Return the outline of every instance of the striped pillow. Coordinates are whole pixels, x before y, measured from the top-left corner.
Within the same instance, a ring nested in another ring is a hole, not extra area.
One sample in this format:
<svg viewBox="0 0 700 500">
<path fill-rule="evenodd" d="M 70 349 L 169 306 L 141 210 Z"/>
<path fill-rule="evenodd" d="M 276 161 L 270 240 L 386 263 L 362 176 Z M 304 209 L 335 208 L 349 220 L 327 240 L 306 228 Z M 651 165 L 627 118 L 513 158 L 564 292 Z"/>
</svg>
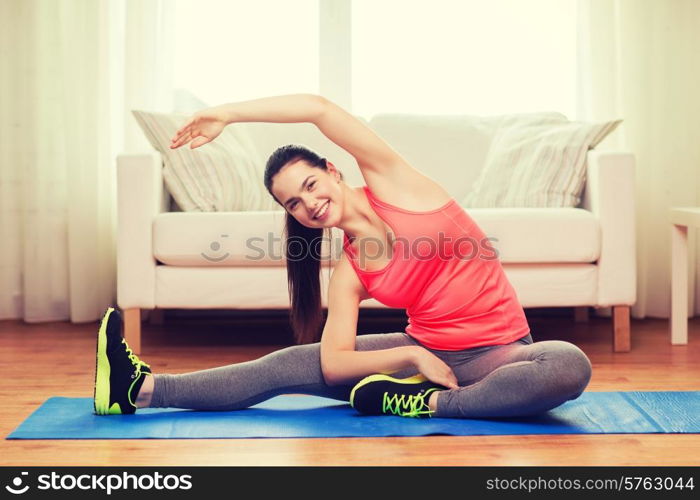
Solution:
<svg viewBox="0 0 700 500">
<path fill-rule="evenodd" d="M 471 208 L 522 207 L 575 207 L 579 205 L 585 180 L 587 151 L 597 145 L 620 124 L 622 119 L 598 123 L 586 123 L 580 122 L 514 123 L 496 130 L 481 173 L 474 183 L 471 191 L 462 202 L 463 206 Z"/>
<path fill-rule="evenodd" d="M 229 124 L 216 139 L 194 150 L 187 145 L 170 150 L 170 140 L 190 115 L 177 113 L 160 113 L 131 110 L 152 147 L 161 153 L 164 159 L 163 177 L 167 189 L 182 211 L 198 211 L 202 212 L 233 211 L 282 210 L 266 190 L 263 183 L 264 160 L 257 150 L 249 134 L 245 123 Z"/>
</svg>

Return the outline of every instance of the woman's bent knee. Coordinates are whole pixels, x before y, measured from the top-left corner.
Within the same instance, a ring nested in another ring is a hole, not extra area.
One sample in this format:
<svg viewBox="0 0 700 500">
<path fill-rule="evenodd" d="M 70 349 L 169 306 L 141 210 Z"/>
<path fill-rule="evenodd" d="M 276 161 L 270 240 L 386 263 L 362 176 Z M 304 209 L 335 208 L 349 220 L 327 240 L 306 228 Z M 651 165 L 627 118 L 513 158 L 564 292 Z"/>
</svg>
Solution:
<svg viewBox="0 0 700 500">
<path fill-rule="evenodd" d="M 592 374 L 592 365 L 587 355 L 577 346 L 569 343 L 569 349 L 566 358 L 566 366 L 570 373 L 566 378 L 570 380 L 571 384 L 571 390 L 574 396 L 577 397 L 584 392 L 590 381 Z"/>
<path fill-rule="evenodd" d="M 592 365 L 587 355 L 577 346 L 571 343 L 562 341 L 554 341 L 556 345 L 553 350 L 551 358 L 556 360 L 556 364 L 554 377 L 562 391 L 573 398 L 577 397 L 584 392 L 590 381 L 592 374 Z"/>
</svg>

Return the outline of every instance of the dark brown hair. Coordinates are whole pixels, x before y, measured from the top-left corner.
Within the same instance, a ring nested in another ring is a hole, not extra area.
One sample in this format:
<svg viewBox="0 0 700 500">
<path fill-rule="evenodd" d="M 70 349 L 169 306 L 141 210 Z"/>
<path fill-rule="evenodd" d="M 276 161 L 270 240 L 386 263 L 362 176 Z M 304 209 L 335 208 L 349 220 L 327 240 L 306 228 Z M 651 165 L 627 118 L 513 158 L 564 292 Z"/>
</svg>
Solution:
<svg viewBox="0 0 700 500">
<path fill-rule="evenodd" d="M 290 321 L 296 342 L 301 344 L 319 341 L 324 320 L 321 301 L 320 278 L 322 242 L 324 238 L 324 228 L 308 228 L 295 219 L 290 213 L 286 212 L 284 232 L 285 239 L 283 245 L 288 277 L 288 291 L 290 299 Z M 266 188 L 278 204 L 283 205 L 274 195 L 271 190 L 273 178 L 285 165 L 302 160 L 312 167 L 328 171 L 326 159 L 304 146 L 293 144 L 281 147 L 274 151 L 267 162 L 264 175 L 264 183 Z M 330 241 L 331 232 L 329 228 L 326 237 Z"/>
</svg>

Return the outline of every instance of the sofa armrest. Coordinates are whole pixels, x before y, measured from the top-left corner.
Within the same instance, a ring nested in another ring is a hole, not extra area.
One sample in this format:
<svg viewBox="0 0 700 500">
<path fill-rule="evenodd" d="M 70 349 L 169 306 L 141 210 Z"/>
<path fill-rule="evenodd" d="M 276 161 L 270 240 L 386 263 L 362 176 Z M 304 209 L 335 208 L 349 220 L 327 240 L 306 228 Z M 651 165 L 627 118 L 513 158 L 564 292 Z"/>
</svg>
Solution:
<svg viewBox="0 0 700 500">
<path fill-rule="evenodd" d="M 150 309 L 155 308 L 155 281 L 156 261 L 154 257 L 152 243 L 152 225 L 154 216 L 161 212 L 167 211 L 169 204 L 169 195 L 163 186 L 162 157 L 160 153 L 154 151 L 141 154 L 123 154 L 117 156 L 117 217 L 117 303 L 121 309 L 139 308 Z"/>
<path fill-rule="evenodd" d="M 587 155 L 587 177 L 581 207 L 590 211 L 597 217 L 601 230 L 601 250 L 598 262 L 598 306 L 633 305 L 636 300 L 636 248 L 635 207 L 635 159 L 633 153 L 615 152 L 605 152 L 590 150 Z"/>
</svg>

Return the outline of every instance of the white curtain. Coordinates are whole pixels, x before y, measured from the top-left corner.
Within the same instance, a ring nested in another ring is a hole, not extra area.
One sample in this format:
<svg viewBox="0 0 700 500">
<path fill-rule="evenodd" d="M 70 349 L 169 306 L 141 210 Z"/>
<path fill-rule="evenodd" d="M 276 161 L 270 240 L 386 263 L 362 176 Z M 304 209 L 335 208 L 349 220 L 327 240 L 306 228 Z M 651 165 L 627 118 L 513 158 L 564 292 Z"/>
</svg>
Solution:
<svg viewBox="0 0 700 500">
<path fill-rule="evenodd" d="M 128 110 L 135 108 L 170 111 L 172 94 L 169 84 L 169 22 L 164 0 L 98 0 L 0 0 L 0 152 L 0 319 L 22 319 L 28 322 L 66 320 L 82 322 L 98 320 L 106 307 L 116 302 L 116 154 L 149 149 Z"/>
<path fill-rule="evenodd" d="M 700 206 L 700 52 L 700 3 L 696 0 L 580 0 L 578 13 L 580 42 L 579 63 L 579 117 L 592 120 L 622 117 L 625 121 L 605 142 L 605 148 L 633 152 L 636 157 L 636 218 L 638 282 L 637 301 L 631 312 L 634 318 L 669 318 L 671 302 L 670 273 L 670 229 L 667 210 L 673 206 Z M 697 231 L 692 228 L 689 232 L 689 316 L 700 314 L 700 258 Z"/>
</svg>

